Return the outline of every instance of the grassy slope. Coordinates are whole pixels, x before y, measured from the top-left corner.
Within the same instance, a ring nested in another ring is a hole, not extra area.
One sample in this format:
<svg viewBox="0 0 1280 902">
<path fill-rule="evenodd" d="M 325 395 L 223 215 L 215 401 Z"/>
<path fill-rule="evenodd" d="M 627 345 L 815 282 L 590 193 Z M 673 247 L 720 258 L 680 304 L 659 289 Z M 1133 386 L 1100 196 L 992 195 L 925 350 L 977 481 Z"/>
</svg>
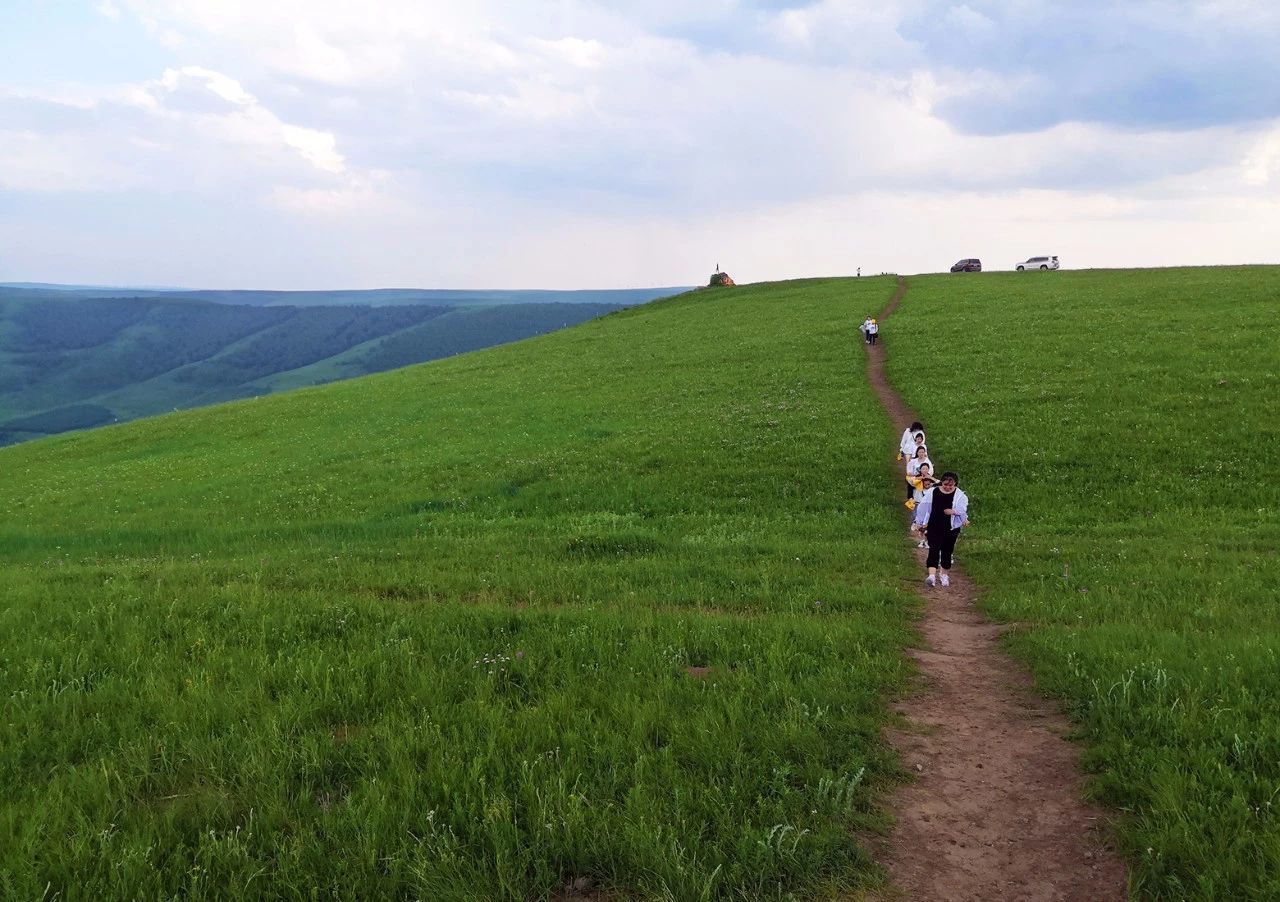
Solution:
<svg viewBox="0 0 1280 902">
<path fill-rule="evenodd" d="M 1280 898 L 1280 619 L 1276 608 L 1280 535 L 1274 476 L 1280 408 L 1280 328 L 1275 317 L 1280 268 L 1219 269 L 912 278 L 904 307 L 885 327 L 891 377 L 930 427 L 932 457 L 942 466 L 958 469 L 975 505 L 975 524 L 960 548 L 974 578 L 992 589 L 985 605 L 996 617 L 1024 622 L 1012 645 L 1033 667 L 1042 686 L 1064 697 L 1082 723 L 1101 797 L 1126 813 L 1121 836 L 1134 862 L 1138 894 L 1174 898 Z"/>
<path fill-rule="evenodd" d="M 886 694 L 901 687 L 908 599 L 897 502 L 883 458 L 893 433 L 865 385 L 851 321 L 888 299 L 888 279 L 748 287 L 663 301 L 530 341 L 365 379 L 31 443 L 0 451 L 0 556 L 6 576 L 0 611 L 0 896 L 34 898 L 46 890 L 93 897 L 331 894 L 344 897 L 539 898 L 578 874 L 645 898 L 764 897 L 847 888 L 876 878 L 849 831 L 880 822 L 871 801 L 895 771 L 878 738 Z"/>
</svg>

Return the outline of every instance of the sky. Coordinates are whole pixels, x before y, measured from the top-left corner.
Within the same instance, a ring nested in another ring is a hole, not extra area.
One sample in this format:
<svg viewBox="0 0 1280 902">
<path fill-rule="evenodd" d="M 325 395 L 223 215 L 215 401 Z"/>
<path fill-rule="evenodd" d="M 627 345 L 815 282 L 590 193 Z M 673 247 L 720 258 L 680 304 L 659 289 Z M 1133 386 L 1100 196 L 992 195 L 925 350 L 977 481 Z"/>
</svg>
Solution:
<svg viewBox="0 0 1280 902">
<path fill-rule="evenodd" d="M 962 3 L 927 0 L 542 0 L 0 0 L 0 280 L 225 288 L 613 288 L 703 284 L 718 264 L 739 282 L 833 275 L 944 271 L 961 257 L 980 257 L 987 269 L 1009 269 L 1028 256 L 1058 254 L 1065 268 L 1280 262 L 1280 4 L 1270 0 L 972 0 Z"/>
</svg>

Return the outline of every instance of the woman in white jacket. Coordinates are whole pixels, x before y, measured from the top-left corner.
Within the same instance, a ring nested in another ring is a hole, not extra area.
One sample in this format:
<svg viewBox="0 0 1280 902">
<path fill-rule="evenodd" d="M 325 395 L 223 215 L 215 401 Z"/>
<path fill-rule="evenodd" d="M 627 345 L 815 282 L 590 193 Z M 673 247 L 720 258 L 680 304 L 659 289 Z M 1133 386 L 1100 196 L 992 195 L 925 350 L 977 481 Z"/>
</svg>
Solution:
<svg viewBox="0 0 1280 902">
<path fill-rule="evenodd" d="M 943 586 L 949 586 L 950 582 L 948 572 L 951 567 L 953 551 L 961 529 L 969 524 L 967 495 L 958 487 L 958 475 L 949 470 L 942 475 L 941 484 L 926 493 L 923 500 L 916 506 L 914 521 L 916 530 L 924 533 L 928 540 L 927 575 L 925 582 L 929 587 L 939 583 Z"/>
<path fill-rule="evenodd" d="M 914 436 L 918 433 L 922 436 L 924 435 L 924 427 L 919 421 L 911 422 L 909 427 L 905 429 L 901 437 L 900 442 L 898 459 L 901 460 L 911 458 L 914 454 L 916 442 Z M 925 441 L 922 437 L 921 443 Z"/>
</svg>

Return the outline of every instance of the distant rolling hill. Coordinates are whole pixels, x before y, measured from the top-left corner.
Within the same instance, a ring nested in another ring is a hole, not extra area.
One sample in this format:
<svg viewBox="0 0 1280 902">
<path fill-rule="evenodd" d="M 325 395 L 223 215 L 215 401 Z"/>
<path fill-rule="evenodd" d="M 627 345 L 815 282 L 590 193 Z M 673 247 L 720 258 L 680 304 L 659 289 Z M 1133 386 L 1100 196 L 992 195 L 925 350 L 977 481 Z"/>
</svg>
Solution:
<svg viewBox="0 0 1280 902">
<path fill-rule="evenodd" d="M 92 298 L 144 297 L 252 306 L 385 306 L 402 305 L 487 306 L 552 303 L 575 304 L 591 303 L 615 306 L 628 306 L 685 292 L 689 287 L 662 287 L 637 289 L 581 290 L 508 290 L 402 289 L 398 288 L 351 290 L 285 291 L 259 290 L 195 290 L 160 288 L 129 288 L 98 286 L 65 286 L 48 283 L 0 283 L 0 299 L 55 300 L 76 300 Z"/>
<path fill-rule="evenodd" d="M 0 445 L 171 411 L 379 372 L 542 334 L 654 298 L 656 290 L 580 292 L 479 292 L 416 290 L 301 292 L 129 290 L 135 296 L 117 297 L 121 289 L 10 285 L 0 287 Z"/>
</svg>

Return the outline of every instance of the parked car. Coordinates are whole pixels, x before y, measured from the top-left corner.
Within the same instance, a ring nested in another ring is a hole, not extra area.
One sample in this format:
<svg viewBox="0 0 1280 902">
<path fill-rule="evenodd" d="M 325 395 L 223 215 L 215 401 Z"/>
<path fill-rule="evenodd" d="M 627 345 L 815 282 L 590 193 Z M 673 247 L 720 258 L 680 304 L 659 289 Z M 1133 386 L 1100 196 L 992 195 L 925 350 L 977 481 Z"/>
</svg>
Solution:
<svg viewBox="0 0 1280 902">
<path fill-rule="evenodd" d="M 1050 270 L 1058 270 L 1060 266 L 1058 256 L 1037 256 L 1020 263 L 1016 264 L 1016 271 L 1024 271 L 1029 269 Z"/>
<path fill-rule="evenodd" d="M 950 272 L 954 273 L 961 272 L 981 272 L 982 268 L 981 261 L 976 258 L 966 258 L 959 261 L 951 267 Z"/>
</svg>

